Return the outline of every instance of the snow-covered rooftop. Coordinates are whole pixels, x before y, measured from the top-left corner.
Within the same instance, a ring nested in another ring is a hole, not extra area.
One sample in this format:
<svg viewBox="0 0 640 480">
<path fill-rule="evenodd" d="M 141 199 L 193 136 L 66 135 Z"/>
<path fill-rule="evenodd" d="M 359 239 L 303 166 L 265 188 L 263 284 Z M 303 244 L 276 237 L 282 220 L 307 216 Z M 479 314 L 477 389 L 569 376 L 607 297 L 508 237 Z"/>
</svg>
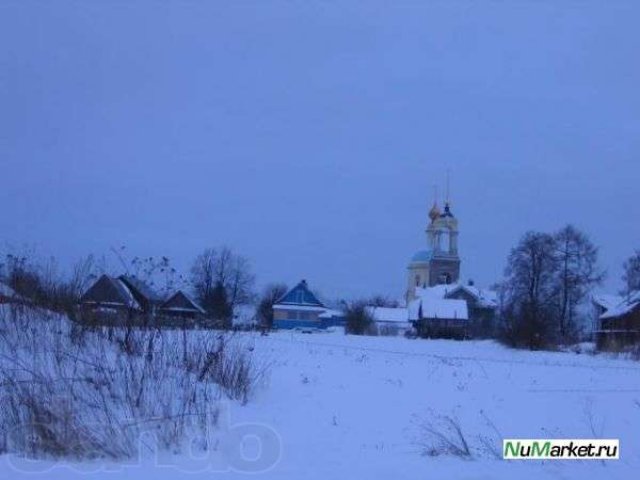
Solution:
<svg viewBox="0 0 640 480">
<path fill-rule="evenodd" d="M 607 310 L 605 313 L 600 316 L 601 319 L 605 319 L 618 317 L 626 314 L 630 312 L 640 305 L 640 290 L 632 292 L 621 301 L 621 302 Z"/>
<path fill-rule="evenodd" d="M 9 297 L 16 297 L 17 295 L 15 291 L 10 287 L 6 284 L 2 282 L 0 282 L 0 296 Z"/>
<path fill-rule="evenodd" d="M 416 297 L 426 300 L 429 299 L 443 299 L 447 294 L 452 292 L 459 287 L 459 284 L 443 284 L 430 287 L 415 287 L 415 293 Z"/>
<path fill-rule="evenodd" d="M 451 319 L 468 320 L 468 311 L 466 301 L 458 299 L 445 299 L 432 298 L 424 300 L 422 299 L 417 299 L 411 302 L 408 308 L 410 320 L 418 320 L 420 316 L 420 306 L 422 306 L 422 318 L 429 319 Z"/>
<path fill-rule="evenodd" d="M 131 308 L 140 309 L 140 305 L 135 298 L 129 287 L 122 279 L 118 278 L 113 278 L 111 280 L 115 286 L 122 294 L 126 301 L 127 306 Z"/>
<path fill-rule="evenodd" d="M 340 310 L 332 309 L 326 309 L 324 312 L 319 315 L 319 319 L 320 318 L 344 317 L 344 312 Z"/>
<path fill-rule="evenodd" d="M 601 293 L 597 293 L 592 295 L 592 302 L 600 306 L 606 310 L 608 310 L 618 305 L 624 301 L 624 297 L 619 295 Z"/>
<path fill-rule="evenodd" d="M 409 322 L 408 308 L 375 307 L 371 306 L 366 307 L 367 311 L 372 317 L 377 322 L 400 323 L 405 323 Z"/>
<path fill-rule="evenodd" d="M 453 291 L 446 293 L 448 295 L 458 290 L 463 290 L 475 297 L 480 304 L 487 307 L 496 307 L 498 303 L 497 300 L 497 292 L 490 290 L 486 289 L 482 289 L 473 285 L 468 285 L 460 284 Z"/>
<path fill-rule="evenodd" d="M 480 305 L 488 307 L 497 307 L 497 293 L 494 291 L 480 288 L 476 286 L 459 283 L 453 284 L 446 284 L 429 287 L 417 287 L 415 290 L 415 294 L 417 298 L 427 301 L 434 299 L 444 299 L 449 296 L 460 290 L 464 290 L 470 295 L 477 299 Z"/>
</svg>

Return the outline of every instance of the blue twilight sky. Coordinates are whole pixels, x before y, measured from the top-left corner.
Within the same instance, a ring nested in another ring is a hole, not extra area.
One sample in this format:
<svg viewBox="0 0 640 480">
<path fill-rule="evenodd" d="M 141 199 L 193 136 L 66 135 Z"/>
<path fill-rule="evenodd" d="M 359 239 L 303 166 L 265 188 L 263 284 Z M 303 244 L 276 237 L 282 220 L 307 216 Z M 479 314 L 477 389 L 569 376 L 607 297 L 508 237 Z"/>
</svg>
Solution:
<svg viewBox="0 0 640 480">
<path fill-rule="evenodd" d="M 35 245 L 39 252 L 69 262 L 86 253 L 107 253 L 110 247 L 124 245 L 138 255 L 168 255 L 184 270 L 204 247 L 228 244 L 251 259 L 259 282 L 306 280 L 328 297 L 378 293 L 402 295 L 407 261 L 425 242 L 424 231 L 434 183 L 444 184 L 446 168 L 450 169 L 453 212 L 459 217 L 463 276 L 485 285 L 500 278 L 509 249 L 527 229 L 553 230 L 570 221 L 587 232 L 601 248 L 602 264 L 609 270 L 608 289 L 620 288 L 621 261 L 640 246 L 638 195 L 640 167 L 640 2 L 634 1 L 340 1 L 52 1 L 0 0 L 0 241 L 4 246 Z"/>
</svg>

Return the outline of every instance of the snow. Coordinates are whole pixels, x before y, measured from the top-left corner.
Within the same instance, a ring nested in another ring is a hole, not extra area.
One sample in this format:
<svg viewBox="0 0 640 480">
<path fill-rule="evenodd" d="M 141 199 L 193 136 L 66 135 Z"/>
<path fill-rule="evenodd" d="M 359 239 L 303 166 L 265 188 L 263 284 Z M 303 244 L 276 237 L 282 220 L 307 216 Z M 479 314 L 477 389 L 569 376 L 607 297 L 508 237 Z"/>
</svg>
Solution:
<svg viewBox="0 0 640 480">
<path fill-rule="evenodd" d="M 340 310 L 334 309 L 325 309 L 325 311 L 319 315 L 319 319 L 320 318 L 344 317 L 344 312 Z"/>
<path fill-rule="evenodd" d="M 200 311 L 199 309 L 180 307 L 171 307 L 167 308 L 163 308 L 163 311 L 173 312 L 186 313 L 191 313 L 195 311 Z"/>
<path fill-rule="evenodd" d="M 393 323 L 408 324 L 409 320 L 407 308 L 374 307 L 367 307 L 367 310 L 372 317 L 376 322 Z"/>
<path fill-rule="evenodd" d="M 117 288 L 119 285 L 121 290 L 127 297 L 128 302 L 127 305 L 130 308 L 141 309 L 139 304 L 130 290 L 126 283 L 119 278 L 112 279 Z"/>
<path fill-rule="evenodd" d="M 472 296 L 476 298 L 481 305 L 488 307 L 497 307 L 497 293 L 494 291 L 486 289 L 482 289 L 473 285 L 469 285 L 456 283 L 454 284 L 446 284 L 429 287 L 417 287 L 415 290 L 416 297 L 425 301 L 428 301 L 446 298 L 459 290 L 464 290 Z"/>
<path fill-rule="evenodd" d="M 606 356 L 556 352 L 513 351 L 491 341 L 413 340 L 397 337 L 360 337 L 331 333 L 307 335 L 290 331 L 263 336 L 243 332 L 258 359 L 271 364 L 270 381 L 247 406 L 229 403 L 221 428 L 233 444 L 232 432 L 240 428 L 272 432 L 264 451 L 277 453 L 267 471 L 255 473 L 251 478 L 287 480 L 365 479 L 369 480 L 466 479 L 625 479 L 636 478 L 640 463 L 640 364 Z M 127 465 L 91 463 L 52 466 L 49 461 L 19 462 L 7 455 L 0 457 L 0 478 L 19 480 L 55 480 L 137 478 L 141 480 L 190 479 L 243 479 L 248 475 L 234 467 L 228 448 L 223 448 L 208 471 L 196 471 L 203 466 L 202 458 L 145 458 Z M 502 438 L 620 438 L 622 459 L 615 461 L 504 461 L 493 458 L 483 446 L 484 442 L 500 447 Z M 449 456 L 431 457 L 420 454 L 425 438 L 419 426 L 443 415 L 457 418 L 474 454 L 472 461 Z M 246 445 L 249 454 L 257 450 L 249 438 Z"/>
<path fill-rule="evenodd" d="M 3 282 L 0 282 L 0 297 L 12 298 L 16 298 L 17 296 L 16 292 L 13 289 Z"/>
<path fill-rule="evenodd" d="M 485 289 L 481 289 L 473 285 L 459 285 L 454 291 L 461 289 L 467 292 L 478 300 L 479 303 L 487 307 L 496 307 L 498 303 L 497 300 L 497 292 L 490 290 Z"/>
<path fill-rule="evenodd" d="M 614 306 L 608 309 L 600 318 L 603 319 L 612 318 L 624 315 L 630 312 L 637 307 L 640 303 L 640 290 L 631 293 L 626 297 L 621 302 Z"/>
<path fill-rule="evenodd" d="M 299 304 L 293 305 L 295 304 L 277 304 L 273 306 L 273 310 L 287 310 L 302 311 L 306 311 L 323 312 L 327 310 L 325 307 L 319 306 L 307 305 Z"/>
<path fill-rule="evenodd" d="M 416 297 L 424 300 L 435 299 L 442 299 L 448 294 L 452 292 L 460 286 L 457 284 L 443 284 L 430 287 L 415 287 L 415 293 Z"/>
<path fill-rule="evenodd" d="M 608 310 L 614 307 L 619 304 L 623 301 L 624 297 L 617 295 L 601 293 L 593 294 L 591 298 L 594 303 L 600 306 L 606 310 Z"/>
<path fill-rule="evenodd" d="M 447 299 L 429 298 L 425 300 L 415 300 L 410 303 L 409 308 L 409 318 L 413 320 L 419 319 L 420 305 L 422 305 L 422 317 L 429 319 L 453 319 L 468 320 L 468 311 L 466 301 L 457 299 Z"/>
</svg>

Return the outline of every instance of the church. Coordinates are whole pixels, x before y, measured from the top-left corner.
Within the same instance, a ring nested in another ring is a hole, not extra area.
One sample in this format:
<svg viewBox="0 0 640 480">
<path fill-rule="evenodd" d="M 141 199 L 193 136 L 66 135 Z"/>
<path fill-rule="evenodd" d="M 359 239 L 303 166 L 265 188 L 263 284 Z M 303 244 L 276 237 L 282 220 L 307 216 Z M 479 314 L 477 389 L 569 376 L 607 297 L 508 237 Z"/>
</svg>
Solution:
<svg viewBox="0 0 640 480">
<path fill-rule="evenodd" d="M 452 210 L 448 198 L 441 211 L 436 199 L 428 214 L 429 221 L 426 230 L 426 249 L 419 250 L 412 257 L 407 268 L 407 279 L 405 297 L 409 318 L 420 336 L 447 337 L 461 338 L 490 336 L 495 328 L 494 321 L 497 299 L 495 292 L 478 288 L 470 281 L 463 285 L 460 280 L 461 261 L 458 249 L 459 222 Z"/>
<path fill-rule="evenodd" d="M 436 200 L 429 212 L 429 222 L 426 231 L 428 249 L 420 250 L 414 254 L 408 267 L 408 278 L 406 296 L 407 302 L 416 299 L 416 288 L 433 287 L 437 285 L 458 283 L 460 276 L 460 258 L 458 254 L 458 222 L 451 210 L 449 200 L 444 204 L 444 211 L 440 211 Z"/>
</svg>

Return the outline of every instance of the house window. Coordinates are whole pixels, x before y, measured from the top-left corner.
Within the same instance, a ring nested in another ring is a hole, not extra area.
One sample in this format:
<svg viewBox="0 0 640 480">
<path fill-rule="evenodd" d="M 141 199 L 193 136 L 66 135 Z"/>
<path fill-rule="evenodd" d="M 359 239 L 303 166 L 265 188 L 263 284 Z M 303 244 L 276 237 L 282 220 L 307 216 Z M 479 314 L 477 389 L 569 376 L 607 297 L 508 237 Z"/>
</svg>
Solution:
<svg viewBox="0 0 640 480">
<path fill-rule="evenodd" d="M 298 312 L 293 310 L 289 310 L 288 312 L 287 310 L 287 317 L 289 320 L 293 320 L 297 319 L 298 316 L 297 315 Z"/>
</svg>

